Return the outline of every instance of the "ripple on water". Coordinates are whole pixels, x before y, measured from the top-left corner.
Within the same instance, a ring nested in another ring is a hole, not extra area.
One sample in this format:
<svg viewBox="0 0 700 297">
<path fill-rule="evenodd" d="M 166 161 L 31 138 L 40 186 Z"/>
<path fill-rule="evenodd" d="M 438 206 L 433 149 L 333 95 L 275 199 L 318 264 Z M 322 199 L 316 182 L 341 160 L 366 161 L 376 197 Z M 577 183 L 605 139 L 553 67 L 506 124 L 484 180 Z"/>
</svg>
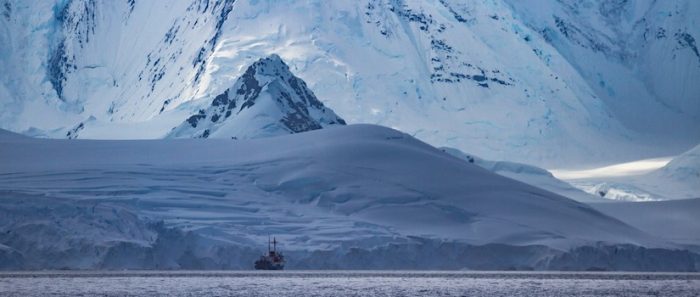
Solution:
<svg viewBox="0 0 700 297">
<path fill-rule="evenodd" d="M 92 295 L 113 296 L 136 295 L 163 296 L 391 296 L 602 296 L 700 296 L 700 274 L 672 273 L 568 273 L 546 272 L 441 272 L 412 271 L 408 272 L 368 271 L 243 272 L 144 271 L 80 272 L 10 272 L 0 273 L 0 296 L 61 296 Z"/>
</svg>

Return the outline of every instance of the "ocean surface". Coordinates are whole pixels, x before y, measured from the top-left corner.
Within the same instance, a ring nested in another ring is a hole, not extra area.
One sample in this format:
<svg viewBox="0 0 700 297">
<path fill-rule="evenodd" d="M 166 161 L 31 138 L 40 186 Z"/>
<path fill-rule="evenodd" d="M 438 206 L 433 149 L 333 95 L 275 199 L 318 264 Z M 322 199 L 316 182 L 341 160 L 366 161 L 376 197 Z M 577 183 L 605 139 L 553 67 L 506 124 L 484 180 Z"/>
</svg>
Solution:
<svg viewBox="0 0 700 297">
<path fill-rule="evenodd" d="M 624 273 L 530 272 L 446 272 L 424 271 L 338 271 L 226 272 L 163 271 L 75 272 L 52 271 L 48 272 L 0 272 L 0 296 L 675 296 L 700 296 L 700 273 Z"/>
</svg>

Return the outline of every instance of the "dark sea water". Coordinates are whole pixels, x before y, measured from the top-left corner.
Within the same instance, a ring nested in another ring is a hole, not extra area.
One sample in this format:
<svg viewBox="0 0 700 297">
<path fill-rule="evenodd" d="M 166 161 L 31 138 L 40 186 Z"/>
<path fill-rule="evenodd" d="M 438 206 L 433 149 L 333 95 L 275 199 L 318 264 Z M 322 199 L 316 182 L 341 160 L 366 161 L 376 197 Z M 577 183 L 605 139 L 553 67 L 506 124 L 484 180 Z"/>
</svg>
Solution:
<svg viewBox="0 0 700 297">
<path fill-rule="evenodd" d="M 194 272 L 190 271 L 98 272 L 6 272 L 0 273 L 0 296 L 675 296 L 700 296 L 700 274 L 662 273 L 580 273 L 558 272 L 463 272 L 403 271 L 293 271 L 271 272 Z"/>
</svg>

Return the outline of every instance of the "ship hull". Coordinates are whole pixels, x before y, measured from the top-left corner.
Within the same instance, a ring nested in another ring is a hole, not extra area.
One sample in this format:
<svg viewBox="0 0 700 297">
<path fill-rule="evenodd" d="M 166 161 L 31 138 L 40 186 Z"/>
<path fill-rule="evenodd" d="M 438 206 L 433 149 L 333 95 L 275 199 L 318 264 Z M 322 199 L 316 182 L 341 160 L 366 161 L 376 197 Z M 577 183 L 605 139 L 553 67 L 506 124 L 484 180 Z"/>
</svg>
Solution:
<svg viewBox="0 0 700 297">
<path fill-rule="evenodd" d="M 283 270 L 285 265 L 281 264 L 277 264 L 265 261 L 256 261 L 255 264 L 255 269 L 258 270 Z"/>
</svg>

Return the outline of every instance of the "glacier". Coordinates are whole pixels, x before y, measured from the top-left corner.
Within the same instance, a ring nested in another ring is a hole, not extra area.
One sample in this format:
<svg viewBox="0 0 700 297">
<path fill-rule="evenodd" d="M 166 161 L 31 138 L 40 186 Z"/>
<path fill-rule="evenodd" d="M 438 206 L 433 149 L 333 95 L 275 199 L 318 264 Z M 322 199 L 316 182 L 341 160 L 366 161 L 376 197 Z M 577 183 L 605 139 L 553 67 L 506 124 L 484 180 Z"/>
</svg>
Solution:
<svg viewBox="0 0 700 297">
<path fill-rule="evenodd" d="M 404 133 L 372 124 L 331 127 L 297 134 L 247 140 L 221 139 L 114 140 L 58 140 L 30 138 L 4 131 L 0 137 L 0 245 L 0 266 L 4 269 L 184 269 L 248 269 L 270 234 L 276 234 L 293 268 L 402 269 L 593 269 L 697 271 L 699 256 L 671 240 L 651 235 L 574 200 L 501 176 L 432 147 Z"/>
</svg>

